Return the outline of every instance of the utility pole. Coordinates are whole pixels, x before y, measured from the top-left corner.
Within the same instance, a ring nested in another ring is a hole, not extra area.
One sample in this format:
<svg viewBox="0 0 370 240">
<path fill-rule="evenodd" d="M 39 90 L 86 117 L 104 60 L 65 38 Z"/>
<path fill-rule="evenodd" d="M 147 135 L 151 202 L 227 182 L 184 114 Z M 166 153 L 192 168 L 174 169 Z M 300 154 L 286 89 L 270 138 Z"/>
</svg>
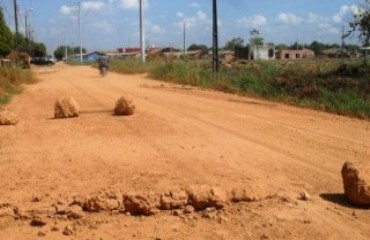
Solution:
<svg viewBox="0 0 370 240">
<path fill-rule="evenodd" d="M 145 41 L 144 30 L 143 13 L 143 1 L 141 0 L 139 0 L 139 9 L 140 27 L 140 36 L 141 54 L 141 59 L 142 63 L 144 63 L 146 62 L 145 51 Z"/>
<path fill-rule="evenodd" d="M 28 14 L 26 10 L 25 15 L 25 36 L 26 40 L 29 39 L 28 34 Z"/>
<path fill-rule="evenodd" d="M 80 46 L 80 60 L 81 64 L 83 62 L 82 53 L 82 35 L 81 30 L 82 32 L 81 27 L 81 0 L 79 3 L 79 30 Z"/>
<path fill-rule="evenodd" d="M 19 44 L 18 37 L 19 33 L 18 28 L 18 11 L 17 2 L 16 0 L 12 1 L 14 2 L 14 8 L 15 24 L 15 28 L 16 32 L 15 36 L 16 50 L 16 62 L 18 62 L 19 54 Z"/>
<path fill-rule="evenodd" d="M 345 43 L 344 39 L 345 39 L 344 25 L 342 25 L 342 29 L 341 44 L 341 53 L 343 54 L 344 53 Z"/>
<path fill-rule="evenodd" d="M 183 29 L 183 46 L 184 56 L 184 60 L 186 57 L 186 23 L 184 20 Z"/>
<path fill-rule="evenodd" d="M 68 26 L 66 24 L 65 35 L 65 62 L 69 61 L 68 60 L 68 48 L 67 44 L 68 40 L 68 32 L 67 34 L 68 30 Z"/>
<path fill-rule="evenodd" d="M 219 66 L 218 49 L 218 27 L 217 8 L 217 1 L 215 0 L 213 0 L 213 72 L 216 73 L 219 71 Z"/>
</svg>

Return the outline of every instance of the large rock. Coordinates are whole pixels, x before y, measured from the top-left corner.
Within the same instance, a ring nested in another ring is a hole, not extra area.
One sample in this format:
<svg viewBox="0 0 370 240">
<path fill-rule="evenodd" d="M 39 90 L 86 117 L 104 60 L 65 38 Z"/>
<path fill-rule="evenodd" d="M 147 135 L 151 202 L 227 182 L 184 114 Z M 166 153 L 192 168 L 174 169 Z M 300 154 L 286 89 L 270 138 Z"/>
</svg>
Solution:
<svg viewBox="0 0 370 240">
<path fill-rule="evenodd" d="M 17 115 L 7 110 L 0 110 L 0 125 L 14 125 L 18 123 L 19 121 Z"/>
<path fill-rule="evenodd" d="M 370 206 L 370 162 L 346 162 L 343 167 L 341 172 L 343 181 L 345 194 L 348 200 L 352 203 L 356 205 L 363 206 Z"/>
<path fill-rule="evenodd" d="M 128 212 L 133 215 L 152 215 L 157 213 L 157 200 L 155 195 L 150 193 L 146 195 L 136 194 L 124 194 L 123 197 L 123 204 L 126 212 Z"/>
<path fill-rule="evenodd" d="M 114 114 L 118 116 L 128 116 L 133 114 L 135 109 L 135 105 L 133 104 L 132 100 L 130 100 L 124 97 L 122 97 L 117 100 L 116 105 L 114 109 Z"/>
<path fill-rule="evenodd" d="M 228 201 L 226 193 L 221 189 L 217 187 L 211 187 L 207 185 L 193 185 L 188 188 L 187 191 L 189 199 L 189 203 L 197 210 L 203 210 L 207 208 L 211 208 L 213 207 L 217 209 L 221 209 L 225 206 Z"/>
<path fill-rule="evenodd" d="M 67 118 L 78 117 L 80 113 L 80 108 L 78 104 L 73 97 L 64 97 L 59 99 L 55 102 L 54 109 L 54 117 L 57 118 Z"/>
</svg>

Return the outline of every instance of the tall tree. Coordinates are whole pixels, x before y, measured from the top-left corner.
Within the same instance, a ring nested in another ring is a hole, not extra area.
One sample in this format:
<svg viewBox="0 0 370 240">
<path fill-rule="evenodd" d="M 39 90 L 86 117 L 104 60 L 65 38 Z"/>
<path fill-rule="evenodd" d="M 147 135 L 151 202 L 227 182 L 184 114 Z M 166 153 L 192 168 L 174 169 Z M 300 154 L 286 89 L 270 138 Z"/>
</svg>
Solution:
<svg viewBox="0 0 370 240">
<path fill-rule="evenodd" d="M 363 41 L 362 42 L 364 46 L 369 46 L 370 44 L 370 0 L 364 0 L 364 2 L 362 5 L 358 6 L 358 11 L 354 14 L 354 18 L 352 22 L 350 22 L 351 32 L 353 32 L 357 30 L 359 33 L 359 39 Z"/>
<path fill-rule="evenodd" d="M 208 47 L 205 45 L 201 44 L 197 45 L 199 44 L 191 44 L 188 48 L 187 50 L 190 51 L 196 50 L 200 50 L 204 53 L 208 53 Z"/>
<path fill-rule="evenodd" d="M 3 10 L 0 6 L 0 56 L 4 56 L 8 54 L 11 50 L 14 44 L 14 40 L 13 35 L 6 23 L 4 19 Z"/>
<path fill-rule="evenodd" d="M 243 39 L 239 37 L 235 38 L 234 38 L 228 41 L 225 45 L 224 49 L 226 50 L 230 50 L 234 51 L 236 48 L 240 48 L 244 46 L 244 39 Z"/>
<path fill-rule="evenodd" d="M 364 3 L 359 6 L 358 7 L 358 11 L 354 14 L 354 18 L 352 22 L 350 22 L 350 25 L 351 29 L 350 33 L 357 31 L 359 32 L 359 39 L 361 40 L 364 47 L 370 47 L 370 0 L 364 0 Z M 365 50 L 365 63 L 367 63 L 367 60 L 368 50 Z"/>
</svg>

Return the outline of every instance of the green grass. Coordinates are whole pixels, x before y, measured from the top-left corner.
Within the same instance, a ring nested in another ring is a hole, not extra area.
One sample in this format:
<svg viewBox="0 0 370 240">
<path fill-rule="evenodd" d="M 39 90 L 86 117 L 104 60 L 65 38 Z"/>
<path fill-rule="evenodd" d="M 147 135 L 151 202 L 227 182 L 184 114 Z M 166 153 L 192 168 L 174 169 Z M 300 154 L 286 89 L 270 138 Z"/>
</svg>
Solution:
<svg viewBox="0 0 370 240">
<path fill-rule="evenodd" d="M 251 62 L 244 65 L 239 64 L 228 68 L 222 68 L 218 74 L 214 75 L 209 61 L 188 61 L 184 60 L 166 61 L 154 61 L 144 65 L 137 61 L 117 61 L 110 66 L 113 71 L 130 74 L 147 72 L 151 78 L 175 83 L 219 90 L 225 92 L 254 96 L 299 106 L 322 110 L 344 115 L 370 119 L 370 67 L 362 65 L 361 61 L 315 60 L 296 61 L 288 62 L 281 61 L 263 62 Z"/>
<path fill-rule="evenodd" d="M 0 104 L 5 104 L 9 102 L 14 94 L 19 94 L 22 90 L 22 84 L 26 84 L 35 83 L 36 81 L 31 71 L 27 69 L 23 69 L 15 67 L 0 67 Z"/>
</svg>

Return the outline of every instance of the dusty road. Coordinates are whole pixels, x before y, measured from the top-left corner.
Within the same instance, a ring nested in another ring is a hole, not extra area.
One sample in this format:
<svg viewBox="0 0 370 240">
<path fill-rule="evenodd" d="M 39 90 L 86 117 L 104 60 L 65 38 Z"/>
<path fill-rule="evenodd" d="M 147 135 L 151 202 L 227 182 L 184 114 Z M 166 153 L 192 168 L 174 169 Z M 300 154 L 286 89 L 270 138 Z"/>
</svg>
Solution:
<svg viewBox="0 0 370 240">
<path fill-rule="evenodd" d="M 0 128 L 0 239 L 216 239 L 370 239 L 370 210 L 354 208 L 344 202 L 340 171 L 344 161 L 357 159 L 370 160 L 370 122 L 364 121 L 232 95 L 196 89 L 150 80 L 141 75 L 129 76 L 110 73 L 104 78 L 100 77 L 97 70 L 87 67 L 58 66 L 34 69 L 41 82 L 27 86 L 23 94 L 16 96 L 7 108 L 20 116 L 20 123 L 16 126 Z M 135 217 L 118 213 L 86 213 L 82 219 L 75 220 L 54 216 L 55 205 L 67 202 L 77 196 L 90 196 L 104 192 L 152 192 L 159 193 L 171 187 L 184 187 L 194 184 L 206 184 L 226 190 L 256 182 L 276 190 L 276 196 L 259 202 L 230 204 L 222 210 L 209 213 L 197 212 L 183 216 L 175 216 L 165 211 L 149 217 Z M 81 106 L 82 113 L 79 118 L 63 120 L 53 120 L 53 108 L 56 98 L 67 95 L 74 97 Z M 111 114 L 115 102 L 121 95 L 130 97 L 136 105 L 135 115 L 128 117 L 116 117 Z M 40 214 L 47 224 L 42 227 L 31 227 L 28 217 L 33 214 Z M 15 219 L 10 209 L 18 209 L 26 215 L 24 219 Z M 309 201 L 298 200 L 301 191 L 307 191 L 312 196 Z M 63 235 L 63 230 L 68 224 L 72 229 L 71 235 Z"/>
</svg>

